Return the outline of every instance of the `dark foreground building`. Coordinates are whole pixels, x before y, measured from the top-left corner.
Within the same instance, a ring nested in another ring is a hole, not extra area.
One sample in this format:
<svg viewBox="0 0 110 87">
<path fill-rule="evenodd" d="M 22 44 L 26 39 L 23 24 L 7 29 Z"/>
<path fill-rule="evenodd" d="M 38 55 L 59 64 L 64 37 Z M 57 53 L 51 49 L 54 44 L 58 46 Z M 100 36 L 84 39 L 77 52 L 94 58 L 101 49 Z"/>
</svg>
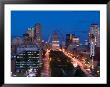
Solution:
<svg viewBox="0 0 110 87">
<path fill-rule="evenodd" d="M 19 75 L 23 76 L 21 75 L 26 76 L 27 76 L 26 73 L 26 71 L 27 73 L 29 69 L 32 69 L 35 74 L 36 72 L 36 76 L 40 76 L 40 72 L 41 62 L 39 56 L 39 51 L 26 51 L 22 53 L 21 53 L 16 56 L 16 74 Z"/>
</svg>

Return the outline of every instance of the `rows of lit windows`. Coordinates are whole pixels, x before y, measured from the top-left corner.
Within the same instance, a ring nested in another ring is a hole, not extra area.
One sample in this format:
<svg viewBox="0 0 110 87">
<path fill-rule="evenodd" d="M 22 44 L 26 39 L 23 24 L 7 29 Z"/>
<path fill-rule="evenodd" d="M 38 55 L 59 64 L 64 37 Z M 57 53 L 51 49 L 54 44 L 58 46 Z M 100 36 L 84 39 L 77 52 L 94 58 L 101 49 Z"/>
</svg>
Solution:
<svg viewBox="0 0 110 87">
<path fill-rule="evenodd" d="M 29 51 L 22 53 L 15 57 L 17 58 L 16 61 L 16 68 L 21 70 L 22 69 L 26 69 L 30 67 L 34 68 L 38 68 L 41 67 L 41 63 L 39 59 L 39 55 L 38 57 L 39 53 L 38 52 L 32 51 Z M 25 56 L 24 57 L 24 55 L 25 55 Z"/>
<path fill-rule="evenodd" d="M 34 61 L 36 60 L 31 61 L 29 60 L 25 62 L 23 61 L 24 62 L 20 61 L 21 62 L 16 61 L 16 65 L 18 63 L 37 63 L 38 62 L 39 64 L 40 60 Z"/>
<path fill-rule="evenodd" d="M 12 58 L 16 58 L 16 56 L 12 56 Z"/>
<path fill-rule="evenodd" d="M 32 54 L 27 54 L 30 55 L 34 55 Z"/>
<path fill-rule="evenodd" d="M 22 56 L 17 56 L 17 58 L 25 58 Z"/>
<path fill-rule="evenodd" d="M 32 67 L 36 66 L 36 67 L 40 65 L 41 64 L 30 64 L 26 63 L 28 64 L 16 64 L 17 67 L 24 66 L 22 67 L 28 66 L 32 66 Z"/>
<path fill-rule="evenodd" d="M 40 58 L 38 57 L 33 57 L 29 56 L 29 58 Z"/>
<path fill-rule="evenodd" d="M 39 56 L 28 56 L 29 59 L 30 58 L 39 58 Z M 17 56 L 17 58 L 28 58 L 24 56 L 23 56 Z"/>
<path fill-rule="evenodd" d="M 18 54 L 21 55 L 26 55 L 24 54 Z"/>
<path fill-rule="evenodd" d="M 16 66 L 19 65 L 17 66 L 22 65 L 28 65 L 26 63 L 24 64 L 25 63 L 21 64 L 17 63 Z"/>
<path fill-rule="evenodd" d="M 37 53 L 39 52 L 33 51 L 29 51 L 26 53 Z"/>
<path fill-rule="evenodd" d="M 27 54 L 30 55 L 36 55 L 34 54 L 30 53 L 32 54 Z M 40 54 L 35 54 L 38 55 Z"/>
</svg>

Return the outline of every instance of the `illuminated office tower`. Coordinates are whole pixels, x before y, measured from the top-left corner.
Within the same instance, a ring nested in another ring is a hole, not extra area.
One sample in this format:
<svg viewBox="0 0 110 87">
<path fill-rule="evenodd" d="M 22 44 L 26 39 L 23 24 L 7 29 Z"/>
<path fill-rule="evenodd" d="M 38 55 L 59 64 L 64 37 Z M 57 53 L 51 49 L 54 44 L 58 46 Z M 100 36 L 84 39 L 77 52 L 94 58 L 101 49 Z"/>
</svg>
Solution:
<svg viewBox="0 0 110 87">
<path fill-rule="evenodd" d="M 94 68 L 94 61 L 96 61 L 100 59 L 100 37 L 99 28 L 97 24 L 91 24 L 89 32 L 89 37 L 90 51 L 90 56 L 92 59 L 92 68 Z"/>
<path fill-rule="evenodd" d="M 95 54 L 94 54 L 96 61 L 98 59 L 99 61 L 100 57 L 99 59 L 100 53 L 100 35 L 99 26 L 96 24 L 91 24 L 89 32 L 89 43 L 91 47 L 91 35 L 95 36 L 94 37 L 94 42 L 95 48 L 94 46 L 95 52 Z M 90 56 L 91 56 L 91 55 L 90 54 Z"/>
<path fill-rule="evenodd" d="M 73 34 L 66 34 L 66 45 L 67 49 L 68 47 L 72 42 L 73 38 Z"/>
<path fill-rule="evenodd" d="M 79 44 L 80 41 L 78 37 L 74 36 L 73 35 L 72 42 L 74 44 L 80 45 Z"/>
<path fill-rule="evenodd" d="M 90 57 L 94 57 L 95 55 L 95 36 L 92 34 L 90 34 Z"/>
<path fill-rule="evenodd" d="M 40 47 L 41 45 L 42 40 L 41 37 L 41 24 L 37 23 L 35 26 L 34 33 L 34 39 L 36 44 Z"/>
<path fill-rule="evenodd" d="M 96 39 L 94 35 L 92 34 L 90 34 L 90 56 L 92 59 L 91 63 L 92 61 L 92 70 L 94 67 L 94 63 L 95 51 L 95 39 Z"/>
<path fill-rule="evenodd" d="M 54 32 L 52 36 L 52 49 L 54 50 L 59 49 L 60 45 L 59 44 L 59 40 L 58 33 L 56 32 Z"/>
<path fill-rule="evenodd" d="M 33 44 L 34 38 L 34 27 L 30 28 L 29 27 L 26 33 L 28 34 L 31 41 Z"/>
<path fill-rule="evenodd" d="M 24 44 L 24 45 L 28 45 L 31 44 L 31 38 L 30 38 L 28 33 L 27 33 L 23 34 L 23 36 L 24 40 L 23 38 L 24 42 L 23 40 Z"/>
<path fill-rule="evenodd" d="M 96 47 L 100 47 L 100 33 L 99 28 L 97 24 L 91 24 L 89 31 L 89 36 L 90 37 L 90 35 L 93 34 L 95 39 L 95 45 Z M 89 44 L 91 42 L 90 39 L 90 38 L 89 39 Z"/>
<path fill-rule="evenodd" d="M 41 31 L 41 24 L 40 23 L 36 23 L 34 27 L 34 41 L 37 46 L 38 46 L 39 50 L 39 54 L 40 60 L 38 61 L 43 62 L 42 57 L 42 47 L 43 49 L 42 44 Z"/>
<path fill-rule="evenodd" d="M 42 62 L 39 60 L 41 60 L 40 57 L 40 52 L 37 46 L 35 45 L 27 45 L 25 48 L 25 45 L 22 45 L 17 48 L 16 63 L 16 73 L 21 74 L 23 76 L 27 76 L 26 72 L 28 72 L 28 70 L 32 69 L 33 71 L 34 74 L 35 72 L 36 76 L 40 76 L 40 70 L 42 66 Z"/>
</svg>

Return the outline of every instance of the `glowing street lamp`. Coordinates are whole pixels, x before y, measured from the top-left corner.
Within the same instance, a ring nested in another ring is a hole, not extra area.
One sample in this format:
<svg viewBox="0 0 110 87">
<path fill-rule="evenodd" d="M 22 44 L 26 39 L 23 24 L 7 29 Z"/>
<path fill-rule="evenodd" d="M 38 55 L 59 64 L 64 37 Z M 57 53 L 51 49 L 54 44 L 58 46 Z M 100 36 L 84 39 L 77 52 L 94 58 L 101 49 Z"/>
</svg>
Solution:
<svg viewBox="0 0 110 87">
<path fill-rule="evenodd" d="M 73 65 L 75 68 L 78 66 L 77 62 L 74 62 Z"/>
</svg>

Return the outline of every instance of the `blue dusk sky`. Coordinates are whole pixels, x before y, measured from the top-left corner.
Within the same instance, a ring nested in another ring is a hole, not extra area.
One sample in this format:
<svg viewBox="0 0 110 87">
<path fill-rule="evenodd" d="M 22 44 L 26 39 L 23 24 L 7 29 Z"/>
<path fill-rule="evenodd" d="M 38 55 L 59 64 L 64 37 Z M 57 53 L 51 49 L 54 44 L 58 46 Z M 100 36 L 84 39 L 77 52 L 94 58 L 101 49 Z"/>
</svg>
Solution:
<svg viewBox="0 0 110 87">
<path fill-rule="evenodd" d="M 91 24 L 95 24 L 94 23 L 99 25 L 100 27 L 100 11 L 12 11 L 11 14 L 11 36 L 21 36 L 26 32 L 27 28 L 32 27 L 37 23 L 40 23 L 42 27 L 42 36 L 44 40 L 48 40 L 48 37 L 55 31 L 57 31 L 60 36 L 59 37 L 64 39 L 66 34 L 68 33 L 72 33 L 79 37 L 81 41 L 81 42 L 85 40 L 86 39 L 87 39 L 89 28 Z"/>
</svg>

